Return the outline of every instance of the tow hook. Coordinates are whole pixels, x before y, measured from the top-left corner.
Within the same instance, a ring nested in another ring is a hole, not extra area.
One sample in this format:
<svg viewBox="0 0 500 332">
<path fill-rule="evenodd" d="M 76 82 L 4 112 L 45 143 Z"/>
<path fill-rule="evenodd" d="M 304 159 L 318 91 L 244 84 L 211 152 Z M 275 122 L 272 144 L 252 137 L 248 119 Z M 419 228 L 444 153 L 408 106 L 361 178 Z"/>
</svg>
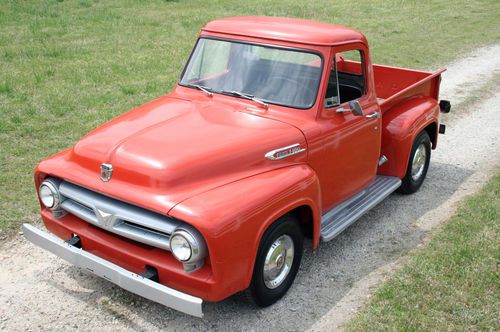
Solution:
<svg viewBox="0 0 500 332">
<path fill-rule="evenodd" d="M 139 274 L 139 275 L 146 279 L 149 279 L 156 282 L 159 282 L 159 278 L 157 269 L 153 267 L 149 266 L 146 265 L 146 270 Z"/>
<path fill-rule="evenodd" d="M 69 240 L 65 241 L 67 243 L 72 246 L 76 247 L 77 248 L 82 248 L 80 237 L 74 234 L 73 235 Z"/>
</svg>

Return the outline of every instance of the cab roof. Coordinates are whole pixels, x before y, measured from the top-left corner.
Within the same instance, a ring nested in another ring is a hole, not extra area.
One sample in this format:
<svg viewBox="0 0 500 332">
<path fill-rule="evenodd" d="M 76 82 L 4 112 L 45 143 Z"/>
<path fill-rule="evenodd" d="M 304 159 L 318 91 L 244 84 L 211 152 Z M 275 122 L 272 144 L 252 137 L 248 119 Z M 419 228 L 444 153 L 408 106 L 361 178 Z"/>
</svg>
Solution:
<svg viewBox="0 0 500 332">
<path fill-rule="evenodd" d="M 327 46 L 349 42 L 361 42 L 366 45 L 367 41 L 364 35 L 357 30 L 343 26 L 317 22 L 307 20 L 278 17 L 256 16 L 250 16 L 246 17 L 231 17 L 215 20 L 208 23 L 202 28 L 202 32 L 220 33 L 222 34 L 253 37 L 306 44 Z"/>
</svg>

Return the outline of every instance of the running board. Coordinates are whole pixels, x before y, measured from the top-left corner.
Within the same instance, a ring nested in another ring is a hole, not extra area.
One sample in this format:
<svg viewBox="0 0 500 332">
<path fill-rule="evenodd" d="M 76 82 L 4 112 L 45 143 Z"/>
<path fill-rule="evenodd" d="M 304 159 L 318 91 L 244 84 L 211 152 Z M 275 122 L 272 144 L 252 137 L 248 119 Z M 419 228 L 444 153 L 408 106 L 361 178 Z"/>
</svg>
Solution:
<svg viewBox="0 0 500 332">
<path fill-rule="evenodd" d="M 349 199 L 334 208 L 322 216 L 321 225 L 321 240 L 328 241 L 333 239 L 367 212 L 378 204 L 398 188 L 401 184 L 401 180 L 397 177 L 383 176 L 377 176 L 375 180 L 371 185 Z"/>
</svg>

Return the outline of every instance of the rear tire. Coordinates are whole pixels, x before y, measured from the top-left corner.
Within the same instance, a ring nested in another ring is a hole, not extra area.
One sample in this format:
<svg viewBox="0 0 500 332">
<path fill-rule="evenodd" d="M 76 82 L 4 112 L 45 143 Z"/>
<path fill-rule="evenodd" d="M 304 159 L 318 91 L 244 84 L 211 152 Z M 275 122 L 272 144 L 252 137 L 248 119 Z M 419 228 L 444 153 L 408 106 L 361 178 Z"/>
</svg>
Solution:
<svg viewBox="0 0 500 332">
<path fill-rule="evenodd" d="M 269 306 L 277 301 L 285 294 L 292 284 L 298 271 L 302 257 L 303 243 L 304 236 L 301 228 L 296 218 L 290 215 L 285 215 L 272 224 L 265 232 L 260 244 L 256 259 L 251 283 L 247 293 L 252 301 L 257 305 L 263 307 Z"/>
<path fill-rule="evenodd" d="M 427 131 L 422 131 L 416 138 L 413 144 L 411 151 L 407 169 L 405 176 L 402 180 L 402 184 L 398 190 L 399 193 L 406 194 L 411 194 L 418 191 L 425 179 L 430 162 L 431 152 L 431 141 Z"/>
</svg>

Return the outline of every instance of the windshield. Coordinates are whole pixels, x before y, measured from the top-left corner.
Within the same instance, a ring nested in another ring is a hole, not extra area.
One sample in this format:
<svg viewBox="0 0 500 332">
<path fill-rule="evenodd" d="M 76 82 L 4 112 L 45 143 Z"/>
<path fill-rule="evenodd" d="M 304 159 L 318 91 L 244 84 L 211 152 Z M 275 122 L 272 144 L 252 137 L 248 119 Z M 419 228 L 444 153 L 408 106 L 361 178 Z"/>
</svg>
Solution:
<svg viewBox="0 0 500 332">
<path fill-rule="evenodd" d="M 245 95 L 264 102 L 303 109 L 309 108 L 314 104 L 321 76 L 322 60 L 318 54 L 303 51 L 229 41 L 200 38 L 181 79 L 180 84 L 198 88 L 202 88 L 215 93 L 226 93 L 239 97 L 235 92 Z"/>
</svg>

